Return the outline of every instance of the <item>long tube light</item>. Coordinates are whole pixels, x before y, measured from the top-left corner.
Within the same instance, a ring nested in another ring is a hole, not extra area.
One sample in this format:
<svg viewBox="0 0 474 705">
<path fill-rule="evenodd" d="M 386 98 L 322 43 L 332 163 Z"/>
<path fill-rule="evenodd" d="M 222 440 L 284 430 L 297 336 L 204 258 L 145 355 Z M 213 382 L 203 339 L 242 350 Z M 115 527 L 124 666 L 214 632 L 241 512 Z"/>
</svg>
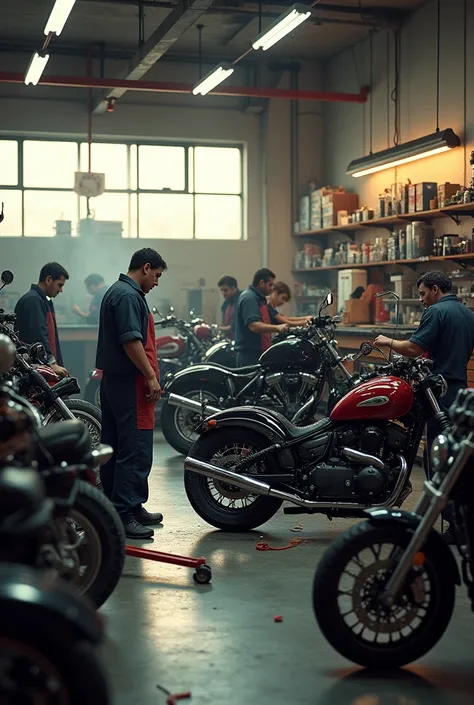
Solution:
<svg viewBox="0 0 474 705">
<path fill-rule="evenodd" d="M 37 52 L 35 52 L 32 56 L 25 75 L 24 82 L 26 86 L 30 84 L 36 86 L 38 83 L 49 60 L 49 54 L 42 55 Z"/>
<path fill-rule="evenodd" d="M 293 5 L 279 18 L 264 32 L 253 42 L 252 46 L 254 50 L 262 49 L 263 51 L 267 50 L 296 28 L 312 15 L 307 6 L 297 5 Z"/>
<path fill-rule="evenodd" d="M 43 34 L 47 35 L 54 32 L 58 37 L 61 33 L 72 10 L 76 1 L 77 0 L 56 0 L 48 20 L 45 26 Z"/>
<path fill-rule="evenodd" d="M 452 129 L 448 128 L 394 147 L 352 161 L 347 168 L 347 174 L 357 178 L 425 158 L 444 152 L 461 145 L 460 138 L 454 133 Z"/>
<path fill-rule="evenodd" d="M 204 96 L 229 77 L 234 72 L 235 68 L 225 63 L 221 63 L 195 85 L 192 90 L 193 94 L 196 95 L 200 94 Z"/>
</svg>

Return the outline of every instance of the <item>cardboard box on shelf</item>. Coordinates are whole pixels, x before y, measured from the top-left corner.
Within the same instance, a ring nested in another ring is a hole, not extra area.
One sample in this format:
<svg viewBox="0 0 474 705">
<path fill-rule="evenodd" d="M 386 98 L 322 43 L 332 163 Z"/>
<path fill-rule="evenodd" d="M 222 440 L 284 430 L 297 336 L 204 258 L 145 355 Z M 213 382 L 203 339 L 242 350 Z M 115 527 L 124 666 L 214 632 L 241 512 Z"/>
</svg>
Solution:
<svg viewBox="0 0 474 705">
<path fill-rule="evenodd" d="M 429 210 L 430 208 L 430 201 L 437 197 L 437 182 L 424 182 L 416 184 L 416 210 L 417 212 Z"/>
<path fill-rule="evenodd" d="M 323 197 L 322 210 L 323 227 L 325 228 L 334 226 L 338 224 L 338 211 L 346 211 L 349 213 L 353 213 L 359 206 L 359 196 L 353 193 L 335 192 L 333 194 Z"/>
<path fill-rule="evenodd" d="M 460 191 L 461 185 L 459 184 L 452 184 L 446 181 L 446 183 L 438 185 L 438 208 L 444 208 L 446 204 L 446 201 L 456 194 L 459 189 Z"/>
<path fill-rule="evenodd" d="M 359 299 L 350 299 L 346 301 L 344 315 L 344 325 L 353 325 L 359 323 L 367 323 L 371 322 L 370 309 L 370 302 Z"/>
</svg>

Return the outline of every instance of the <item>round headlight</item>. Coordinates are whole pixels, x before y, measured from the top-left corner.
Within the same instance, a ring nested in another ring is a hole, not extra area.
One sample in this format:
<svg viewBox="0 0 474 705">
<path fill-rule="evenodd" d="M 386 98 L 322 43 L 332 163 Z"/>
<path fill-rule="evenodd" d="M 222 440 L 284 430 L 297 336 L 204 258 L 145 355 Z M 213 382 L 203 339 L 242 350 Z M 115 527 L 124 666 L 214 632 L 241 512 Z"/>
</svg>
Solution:
<svg viewBox="0 0 474 705">
<path fill-rule="evenodd" d="M 450 456 L 449 440 L 447 436 L 442 434 L 438 435 L 433 443 L 431 450 L 431 463 L 433 471 L 439 471 L 445 466 Z"/>
</svg>

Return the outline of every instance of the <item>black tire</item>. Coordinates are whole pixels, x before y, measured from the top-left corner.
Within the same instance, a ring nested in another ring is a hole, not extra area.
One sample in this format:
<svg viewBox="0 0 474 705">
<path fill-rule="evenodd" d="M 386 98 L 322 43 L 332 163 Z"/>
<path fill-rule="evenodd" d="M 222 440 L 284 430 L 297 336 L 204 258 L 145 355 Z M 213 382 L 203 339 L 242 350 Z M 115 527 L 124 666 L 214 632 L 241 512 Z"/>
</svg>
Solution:
<svg viewBox="0 0 474 705">
<path fill-rule="evenodd" d="M 74 415 L 75 417 L 86 425 L 90 433 L 93 447 L 97 447 L 100 442 L 102 417 L 101 410 L 94 405 L 84 400 L 76 398 L 72 398 L 63 400 L 65 404 Z M 58 411 L 55 411 L 48 420 L 48 423 L 56 423 L 64 420 Z"/>
<path fill-rule="evenodd" d="M 213 498 L 210 490 L 209 479 L 190 471 L 185 471 L 184 478 L 186 494 L 193 508 L 199 516 L 214 527 L 227 531 L 243 532 L 251 530 L 265 523 L 275 515 L 283 502 L 269 497 L 257 496 L 250 505 L 239 509 L 222 507 Z M 192 451 L 192 457 L 210 462 L 216 453 L 227 446 L 237 443 L 244 443 L 256 452 L 264 449 L 269 443 L 267 439 L 261 435 L 248 429 L 225 428 L 221 430 L 213 430 L 204 434 L 194 445 Z"/>
<path fill-rule="evenodd" d="M 92 404 L 100 409 L 100 388 L 101 382 L 97 379 L 90 379 L 87 383 L 84 392 L 84 400 Z"/>
<path fill-rule="evenodd" d="M 62 576 L 72 582 L 80 594 L 84 595 L 98 607 L 102 605 L 114 590 L 121 576 L 125 558 L 125 535 L 122 522 L 113 505 L 98 489 L 81 480 L 75 501 L 70 513 L 70 517 L 86 534 L 85 558 L 90 557 L 92 564 L 89 571 L 80 576 L 71 574 Z M 81 562 L 85 554 L 80 551 L 79 555 Z"/>
<path fill-rule="evenodd" d="M 186 414 L 185 418 L 191 419 L 196 418 L 196 426 L 200 419 L 200 415 L 179 408 L 170 404 L 168 399 L 164 396 L 161 412 L 161 429 L 165 439 L 174 450 L 183 455 L 187 455 L 194 443 L 197 439 L 197 435 L 189 440 L 179 429 L 180 419 Z M 213 406 L 218 406 L 218 401 L 224 392 L 218 387 L 210 385 L 202 388 L 203 396 L 206 400 L 208 398 Z M 171 391 L 182 396 L 190 396 L 197 399 L 199 391 L 199 382 L 183 385 Z"/>
<path fill-rule="evenodd" d="M 336 539 L 325 553 L 316 571 L 313 587 L 313 608 L 320 628 L 329 643 L 343 656 L 351 661 L 369 668 L 399 668 L 420 658 L 433 648 L 444 633 L 451 619 L 455 601 L 455 585 L 432 543 L 428 540 L 423 548 L 425 559 L 422 575 L 428 577 L 430 589 L 428 606 L 424 609 L 425 614 L 419 618 L 419 624 L 407 636 L 400 632 L 401 639 L 396 642 L 387 641 L 377 644 L 362 636 L 366 631 L 366 627 L 356 635 L 357 625 L 349 625 L 341 613 L 343 609 L 346 617 L 352 613 L 339 604 L 339 599 L 350 595 L 351 605 L 354 597 L 360 601 L 360 588 L 350 590 L 342 596 L 337 592 L 343 575 L 352 575 L 344 571 L 352 559 L 360 556 L 361 551 L 384 544 L 406 547 L 412 535 L 404 526 L 379 526 L 364 522 L 346 531 Z M 380 620 L 373 620 L 371 624 L 377 623 L 381 624 Z M 374 552 L 373 563 L 377 559 Z M 364 606 L 361 610 L 366 613 Z"/>
<path fill-rule="evenodd" d="M 2 615 L 2 625 L 0 631 L 0 650 L 5 675 L 5 663 L 15 652 L 22 660 L 22 665 L 25 669 L 25 658 L 32 666 L 37 679 L 43 674 L 60 684 L 64 700 L 71 705 L 110 705 L 111 701 L 105 672 L 96 650 L 91 644 L 85 641 L 80 641 L 74 631 L 52 623 L 48 614 L 48 624 L 40 616 L 42 611 L 39 607 L 37 619 L 30 623 L 9 619 L 7 615 Z M 19 687 L 26 686 L 25 678 L 17 674 Z M 26 700 L 30 702 L 31 691 Z M 40 697 L 42 703 L 44 698 Z"/>
</svg>

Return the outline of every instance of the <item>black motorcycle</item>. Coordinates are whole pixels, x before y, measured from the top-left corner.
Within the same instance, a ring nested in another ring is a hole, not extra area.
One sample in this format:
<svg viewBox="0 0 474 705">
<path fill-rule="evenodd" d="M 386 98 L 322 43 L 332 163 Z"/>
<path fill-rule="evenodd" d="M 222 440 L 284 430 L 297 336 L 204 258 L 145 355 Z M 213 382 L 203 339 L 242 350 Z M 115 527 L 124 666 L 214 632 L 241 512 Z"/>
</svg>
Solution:
<svg viewBox="0 0 474 705">
<path fill-rule="evenodd" d="M 400 506 L 411 491 L 410 476 L 427 418 L 434 415 L 441 431 L 450 426 L 445 413 L 439 408 L 438 399 L 446 392 L 446 383 L 441 376 L 432 374 L 430 361 L 424 359 L 410 360 L 398 356 L 391 363 L 371 374 L 338 402 L 330 416 L 306 427 L 295 426 L 280 414 L 269 409 L 242 407 L 219 412 L 204 421 L 199 428 L 200 437 L 185 462 L 185 487 L 188 498 L 194 509 L 205 521 L 223 530 L 244 531 L 260 526 L 271 518 L 285 500 L 295 505 L 284 509 L 287 514 L 318 513 L 333 517 L 355 517 L 371 506 Z M 360 355 L 366 355 L 372 344 L 363 343 Z"/>
<path fill-rule="evenodd" d="M 356 663 L 373 668 L 400 667 L 424 656 L 440 639 L 448 627 L 455 606 L 456 586 L 461 584 L 461 577 L 455 557 L 440 534 L 433 528 L 449 502 L 453 512 L 453 527 L 462 568 L 461 573 L 474 609 L 474 477 L 473 473 L 474 443 L 474 390 L 466 389 L 459 392 L 449 412 L 453 425 L 452 430 L 438 436 L 431 449 L 432 479 L 425 482 L 423 492 L 413 512 L 380 508 L 370 510 L 368 520 L 341 534 L 325 553 L 316 571 L 313 589 L 313 606 L 318 624 L 330 644 L 343 656 Z"/>
<path fill-rule="evenodd" d="M 260 406 L 278 411 L 296 425 L 303 426 L 312 423 L 326 386 L 336 389 L 342 384 L 345 391 L 353 382 L 338 353 L 334 338 L 335 322 L 339 319 L 321 315 L 323 308 L 332 302 L 328 297 L 321 307 L 319 315 L 309 325 L 275 337 L 273 344 L 260 358 L 259 363 L 253 366 L 232 369 L 218 364 L 199 364 L 177 373 L 166 386 L 162 414 L 162 430 L 166 440 L 178 453 L 187 454 L 198 437 L 196 429 L 202 418 L 221 410 L 243 405 Z M 333 405 L 336 397 L 332 395 L 329 403 Z"/>
<path fill-rule="evenodd" d="M 38 413 L 29 403 L 14 392 L 11 387 L 0 387 L 0 468 L 5 465 L 26 468 L 35 465 L 44 482 L 47 496 L 55 503 L 48 535 L 44 534 L 44 543 L 41 554 L 43 565 L 54 571 L 57 576 L 74 583 L 79 593 L 86 596 L 98 606 L 104 603 L 117 584 L 123 569 L 125 550 L 125 538 L 122 524 L 112 504 L 95 486 L 97 466 L 109 459 L 112 452 L 111 447 L 103 446 L 93 449 L 87 428 L 78 420 L 70 420 L 46 427 L 38 427 Z M 7 349 L 12 341 L 0 334 L 0 350 L 3 360 L 16 351 Z"/>
<path fill-rule="evenodd" d="M 26 398 L 38 409 L 45 425 L 68 419 L 79 419 L 87 428 L 91 436 L 94 446 L 98 446 L 100 442 L 101 426 L 101 413 L 99 408 L 88 402 L 72 396 L 79 394 L 81 390 L 75 377 L 67 377 L 61 380 L 56 374 L 46 363 L 47 358 L 44 346 L 40 343 L 29 345 L 22 344 L 14 330 L 17 315 L 6 313 L 0 308 L 0 332 L 12 340 L 16 348 L 16 356 L 14 364 L 7 377 L 18 393 Z M 0 275 L 4 287 L 13 281 L 13 274 L 7 270 Z"/>
</svg>

